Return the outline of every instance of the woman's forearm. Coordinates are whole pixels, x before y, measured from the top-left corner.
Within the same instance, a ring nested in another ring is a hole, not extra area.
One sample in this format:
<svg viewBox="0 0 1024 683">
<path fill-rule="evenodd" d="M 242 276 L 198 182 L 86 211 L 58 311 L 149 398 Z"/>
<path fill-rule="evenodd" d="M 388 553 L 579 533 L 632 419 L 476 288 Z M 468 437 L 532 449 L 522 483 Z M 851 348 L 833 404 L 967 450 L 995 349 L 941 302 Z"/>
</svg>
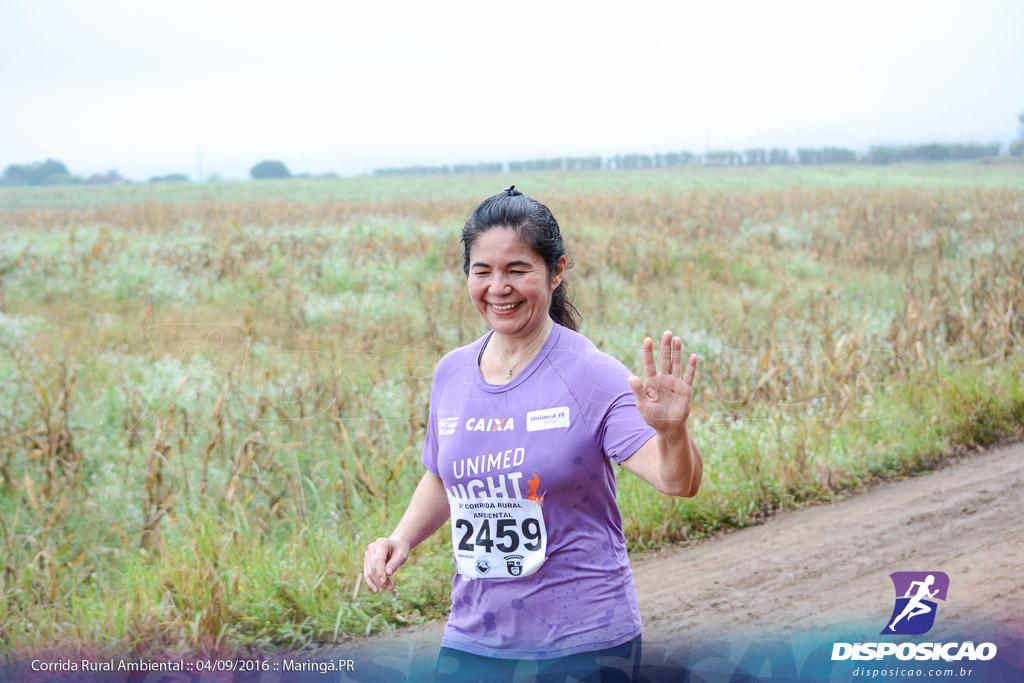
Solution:
<svg viewBox="0 0 1024 683">
<path fill-rule="evenodd" d="M 669 436 L 659 433 L 657 439 L 659 455 L 659 469 L 663 491 L 669 495 L 689 497 L 695 495 L 699 489 L 702 477 L 703 465 L 702 454 L 684 425 L 683 429 Z"/>
<path fill-rule="evenodd" d="M 411 550 L 435 533 L 449 519 L 450 511 L 447 496 L 441 479 L 428 471 L 418 485 L 403 516 L 390 536 L 391 539 L 405 542 Z"/>
</svg>

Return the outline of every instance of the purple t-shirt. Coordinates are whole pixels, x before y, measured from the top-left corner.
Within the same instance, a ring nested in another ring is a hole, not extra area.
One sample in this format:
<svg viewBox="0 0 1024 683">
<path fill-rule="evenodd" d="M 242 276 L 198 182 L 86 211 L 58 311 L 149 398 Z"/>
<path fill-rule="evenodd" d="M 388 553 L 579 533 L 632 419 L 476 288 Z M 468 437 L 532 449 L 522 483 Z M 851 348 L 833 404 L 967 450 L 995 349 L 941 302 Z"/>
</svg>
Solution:
<svg viewBox="0 0 1024 683">
<path fill-rule="evenodd" d="M 606 648 L 626 642 L 641 633 L 641 622 L 617 504 L 612 460 L 622 463 L 655 434 L 639 415 L 623 364 L 598 350 L 585 336 L 556 324 L 538 355 L 507 385 L 486 384 L 479 369 L 478 358 L 488 335 L 443 357 L 435 369 L 427 434 L 422 459 L 428 470 L 442 478 L 452 509 L 452 543 L 458 571 L 452 582 L 452 607 L 441 645 L 485 656 L 508 658 L 547 658 Z"/>
</svg>

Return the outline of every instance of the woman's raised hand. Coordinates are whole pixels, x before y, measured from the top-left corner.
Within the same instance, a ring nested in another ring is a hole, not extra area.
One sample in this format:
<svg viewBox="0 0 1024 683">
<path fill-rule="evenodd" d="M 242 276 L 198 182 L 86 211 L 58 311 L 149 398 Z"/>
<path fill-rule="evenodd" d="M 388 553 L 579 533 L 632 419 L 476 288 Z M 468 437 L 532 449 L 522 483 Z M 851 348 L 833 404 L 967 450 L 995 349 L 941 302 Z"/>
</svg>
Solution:
<svg viewBox="0 0 1024 683">
<path fill-rule="evenodd" d="M 670 331 L 665 331 L 662 337 L 660 353 L 660 369 L 655 365 L 653 341 L 650 337 L 645 338 L 642 347 L 642 360 L 645 377 L 642 381 L 638 376 L 631 376 L 628 381 L 635 395 L 638 409 L 646 422 L 662 435 L 669 436 L 681 433 L 685 428 L 691 407 L 692 385 L 697 364 L 697 354 L 691 354 L 684 372 L 682 366 L 682 341 L 680 337 L 673 337 Z"/>
</svg>

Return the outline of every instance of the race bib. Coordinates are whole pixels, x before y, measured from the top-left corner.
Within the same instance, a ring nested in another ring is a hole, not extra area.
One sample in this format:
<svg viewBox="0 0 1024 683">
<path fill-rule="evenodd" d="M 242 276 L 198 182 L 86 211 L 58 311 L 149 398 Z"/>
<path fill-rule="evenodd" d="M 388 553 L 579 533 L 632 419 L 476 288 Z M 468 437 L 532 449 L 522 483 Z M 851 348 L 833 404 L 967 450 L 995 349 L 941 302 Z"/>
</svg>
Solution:
<svg viewBox="0 0 1024 683">
<path fill-rule="evenodd" d="M 467 579 L 514 578 L 533 574 L 546 560 L 546 531 L 540 503 L 534 500 L 488 497 L 471 499 L 449 498 L 452 527 L 452 544 L 458 573 Z"/>
</svg>

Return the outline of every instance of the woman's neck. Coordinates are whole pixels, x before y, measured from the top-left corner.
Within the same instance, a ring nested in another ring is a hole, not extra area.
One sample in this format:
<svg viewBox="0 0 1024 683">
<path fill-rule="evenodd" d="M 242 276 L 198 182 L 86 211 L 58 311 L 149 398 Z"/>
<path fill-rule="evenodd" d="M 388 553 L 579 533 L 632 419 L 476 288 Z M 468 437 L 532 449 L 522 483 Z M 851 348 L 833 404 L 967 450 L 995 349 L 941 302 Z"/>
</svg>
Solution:
<svg viewBox="0 0 1024 683">
<path fill-rule="evenodd" d="M 553 322 L 549 318 L 534 332 L 523 337 L 510 338 L 495 331 L 487 343 L 481 355 L 479 365 L 485 381 L 491 384 L 501 384 L 511 381 L 514 376 L 519 374 L 539 353 L 553 328 Z"/>
<path fill-rule="evenodd" d="M 489 344 L 501 359 L 509 364 L 519 362 L 527 355 L 532 355 L 538 352 L 553 328 L 553 322 L 550 317 L 545 317 L 543 323 L 534 331 L 522 337 L 512 337 L 495 332 L 492 336 Z"/>
</svg>

